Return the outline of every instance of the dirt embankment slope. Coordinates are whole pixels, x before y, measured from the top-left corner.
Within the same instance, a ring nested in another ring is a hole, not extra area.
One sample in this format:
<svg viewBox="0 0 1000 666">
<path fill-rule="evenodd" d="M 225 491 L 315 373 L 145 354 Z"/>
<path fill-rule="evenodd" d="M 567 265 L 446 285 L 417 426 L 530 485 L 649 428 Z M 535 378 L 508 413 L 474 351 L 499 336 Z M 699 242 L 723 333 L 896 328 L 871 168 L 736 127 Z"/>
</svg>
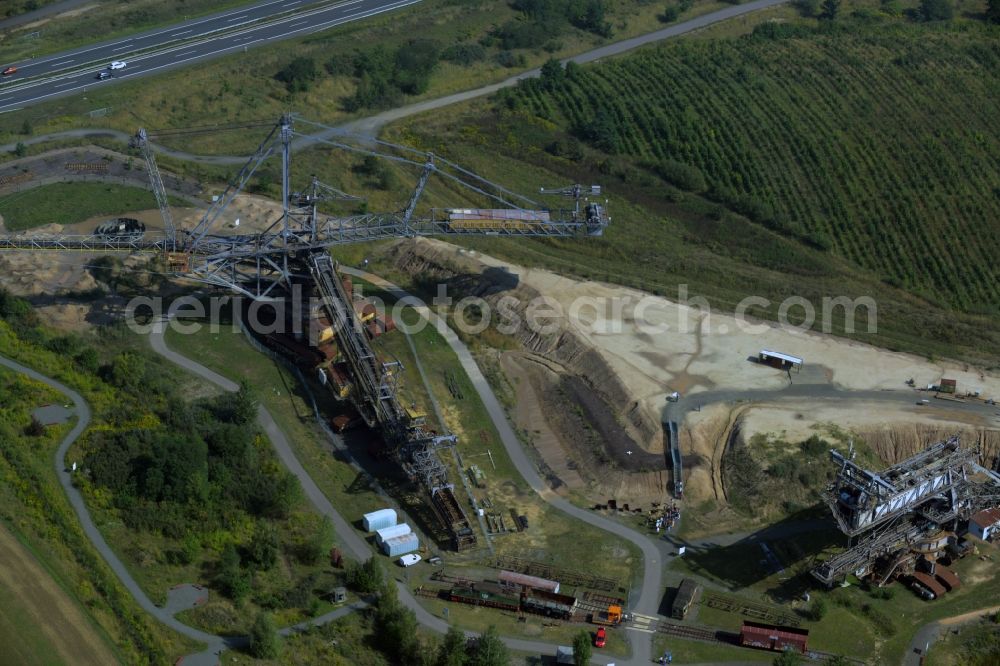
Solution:
<svg viewBox="0 0 1000 666">
<path fill-rule="evenodd" d="M 555 412 L 588 408 L 556 375 L 570 375 L 582 382 L 645 455 L 662 455 L 661 413 L 667 396 L 673 389 L 691 395 L 706 391 L 750 391 L 799 384 L 826 384 L 844 389 L 908 391 L 907 379 L 919 386 L 938 382 L 944 377 L 957 379 L 960 391 L 981 390 L 984 397 L 1000 397 L 1000 378 L 964 364 L 937 362 L 824 335 L 808 333 L 760 322 L 739 322 L 732 316 L 708 312 L 629 289 L 603 283 L 575 281 L 544 270 L 520 267 L 437 240 L 419 239 L 396 243 L 385 251 L 395 267 L 429 286 L 444 283 L 454 300 L 470 295 L 482 297 L 495 312 L 512 312 L 519 324 L 513 333 L 523 347 L 516 358 L 503 358 L 503 369 L 517 389 L 521 413 L 520 428 L 535 435 L 535 446 L 555 476 L 566 484 L 590 482 L 602 465 L 583 431 Z M 709 500 L 723 507 L 727 501 L 720 476 L 722 451 L 734 435 L 747 440 L 757 432 L 777 433 L 793 444 L 823 431 L 821 425 L 831 423 L 871 441 L 878 454 L 889 463 L 957 430 L 969 429 L 965 443 L 982 442 L 986 461 L 995 460 L 991 418 L 947 409 L 946 403 L 920 407 L 907 399 L 873 404 L 841 397 L 836 400 L 803 397 L 769 403 L 729 404 L 689 413 L 681 431 L 681 447 L 685 458 L 686 494 L 692 501 Z M 802 372 L 789 374 L 750 361 L 763 348 L 775 349 L 805 358 Z M 563 315 L 546 320 L 547 330 L 533 330 L 523 324 L 530 304 L 540 297 L 562 309 Z"/>
<path fill-rule="evenodd" d="M 582 336 L 571 324 L 571 319 L 560 318 L 545 321 L 553 325 L 545 330 L 535 330 L 525 324 L 531 304 L 544 295 L 529 282 L 520 278 L 520 269 L 513 273 L 485 263 L 449 244 L 420 238 L 414 242 L 398 243 L 389 250 L 391 260 L 398 269 L 423 281 L 439 281 L 449 285 L 449 295 L 456 299 L 469 295 L 481 297 L 491 306 L 493 312 L 512 312 L 519 322 L 513 334 L 525 350 L 544 358 L 549 365 L 555 364 L 565 373 L 578 377 L 615 415 L 617 422 L 640 448 L 653 453 L 662 453 L 662 432 L 658 411 L 645 409 L 635 395 L 638 387 L 628 386 L 600 349 Z M 500 306 L 500 299 L 517 299 L 507 301 L 508 305 Z"/>
</svg>

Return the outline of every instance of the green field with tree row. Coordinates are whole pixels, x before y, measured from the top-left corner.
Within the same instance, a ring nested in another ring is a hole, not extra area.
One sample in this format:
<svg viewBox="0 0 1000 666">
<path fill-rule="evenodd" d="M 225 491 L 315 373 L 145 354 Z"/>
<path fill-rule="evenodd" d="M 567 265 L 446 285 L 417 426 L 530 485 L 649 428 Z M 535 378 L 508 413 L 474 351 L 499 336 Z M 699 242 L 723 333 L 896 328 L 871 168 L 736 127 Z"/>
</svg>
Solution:
<svg viewBox="0 0 1000 666">
<path fill-rule="evenodd" d="M 735 40 L 679 42 L 593 67 L 546 68 L 546 77 L 523 83 L 501 99 L 504 107 L 553 121 L 579 139 L 608 154 L 626 156 L 684 190 L 700 192 L 757 222 L 821 250 L 828 250 L 880 275 L 886 282 L 968 312 L 996 314 L 1000 309 L 1000 286 L 995 259 L 1000 248 L 1000 100 L 1000 43 L 994 30 L 967 24 L 961 28 L 917 26 L 875 19 L 834 27 L 763 25 L 751 36 Z"/>
</svg>

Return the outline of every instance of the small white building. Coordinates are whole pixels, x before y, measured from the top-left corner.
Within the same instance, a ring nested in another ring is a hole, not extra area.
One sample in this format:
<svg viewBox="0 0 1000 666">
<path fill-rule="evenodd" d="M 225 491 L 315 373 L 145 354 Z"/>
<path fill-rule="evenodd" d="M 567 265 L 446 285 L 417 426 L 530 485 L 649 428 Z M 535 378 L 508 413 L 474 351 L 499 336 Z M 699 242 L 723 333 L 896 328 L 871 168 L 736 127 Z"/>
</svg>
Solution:
<svg viewBox="0 0 1000 666">
<path fill-rule="evenodd" d="M 972 516 L 969 523 L 969 533 L 983 540 L 987 540 L 992 536 L 1000 533 L 1000 508 L 990 508 L 979 512 Z"/>
</svg>

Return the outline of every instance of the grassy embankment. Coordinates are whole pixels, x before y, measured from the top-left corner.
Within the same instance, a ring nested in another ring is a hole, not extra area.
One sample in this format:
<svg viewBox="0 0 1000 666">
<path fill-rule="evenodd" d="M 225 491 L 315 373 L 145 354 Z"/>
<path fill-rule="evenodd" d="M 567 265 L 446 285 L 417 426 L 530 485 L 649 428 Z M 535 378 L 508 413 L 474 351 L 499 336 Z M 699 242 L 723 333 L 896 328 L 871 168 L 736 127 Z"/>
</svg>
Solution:
<svg viewBox="0 0 1000 666">
<path fill-rule="evenodd" d="M 352 23 L 300 39 L 295 39 L 143 80 L 93 88 L 85 95 L 56 100 L 5 115 L 5 124 L 0 130 L 0 143 L 19 141 L 18 130 L 27 119 L 35 135 L 79 127 L 110 127 L 133 133 L 137 127 L 168 128 L 276 120 L 282 113 L 290 109 L 319 122 L 336 123 L 353 116 L 367 116 L 371 110 L 348 113 L 342 103 L 357 90 L 357 80 L 348 73 L 329 74 L 323 67 L 332 61 L 359 51 L 371 51 L 371 44 L 392 51 L 415 38 L 436 41 L 441 48 L 457 43 L 474 45 L 498 27 L 522 15 L 503 0 L 460 3 L 449 0 L 425 0 L 414 7 Z M 443 60 L 434 68 L 426 91 L 401 97 L 401 103 L 428 99 L 498 81 L 540 64 L 550 57 L 565 57 L 609 42 L 656 30 L 664 26 L 656 17 L 662 10 L 661 4 L 634 0 L 611 0 L 605 4 L 612 35 L 609 39 L 574 27 L 565 27 L 558 35 L 544 34 L 525 48 L 487 45 L 480 58 L 466 65 Z M 208 135 L 180 136 L 162 140 L 172 146 L 200 153 L 248 154 L 257 144 L 253 134 L 245 132 L 222 132 Z M 304 91 L 289 92 L 284 84 L 273 77 L 296 57 L 312 58 L 320 74 Z M 697 2 L 681 16 L 681 20 L 725 6 L 715 0 Z M 108 115 L 95 119 L 86 115 L 90 110 L 108 108 Z M 508 50 L 511 54 L 507 67 L 498 62 L 501 53 Z"/>
<path fill-rule="evenodd" d="M 155 209 L 157 204 L 152 192 L 141 188 L 94 182 L 63 182 L 27 189 L 0 197 L 0 213 L 7 231 L 22 231 L 52 223 L 66 225 L 77 223 L 99 215 L 113 216 L 133 211 Z M 174 200 L 175 205 L 185 203 Z"/>
<path fill-rule="evenodd" d="M 21 535 L 22 531 L 33 532 L 32 519 L 20 515 L 20 502 L 5 490 L 0 540 L 4 568 L 0 573 L 0 588 L 5 602 L 0 607 L 0 644 L 4 645 L 5 659 L 18 664 L 60 664 L 75 658 L 79 663 L 100 664 L 120 660 L 122 655 L 115 647 L 104 627 L 92 618 L 74 590 L 73 579 L 66 578 L 67 570 L 50 549 L 31 534 L 31 540 Z M 39 406 L 63 402 L 63 396 L 43 385 L 0 367 L 0 436 L 10 440 L 9 445 L 40 452 L 51 451 L 70 426 L 50 426 L 40 437 L 32 438 L 17 430 L 30 422 L 30 413 Z M 2 467 L 7 471 L 5 459 Z"/>
<path fill-rule="evenodd" d="M 926 666 L 987 666 L 1000 660 L 1000 624 L 998 624 L 998 616 L 994 615 L 965 624 L 948 628 L 948 632 L 932 646 L 925 660 Z"/>
<path fill-rule="evenodd" d="M 986 112 L 998 93 L 989 64 L 995 56 L 995 29 L 963 18 L 952 25 L 919 25 L 869 12 L 868 19 L 845 19 L 843 28 L 779 27 L 752 37 L 716 41 L 684 40 L 576 71 L 554 82 L 527 83 L 491 102 L 478 101 L 405 122 L 388 134 L 451 157 L 522 192 L 550 182 L 603 182 L 610 195 L 614 221 L 603 238 L 580 242 L 469 241 L 468 245 L 523 264 L 540 265 L 580 276 L 621 282 L 672 296 L 681 282 L 727 311 L 750 293 L 770 298 L 771 306 L 750 311 L 773 319 L 781 299 L 793 294 L 805 297 L 821 312 L 822 296 L 872 296 L 878 303 L 877 332 L 868 332 L 862 310 L 853 338 L 894 348 L 995 363 L 994 322 L 1000 302 L 991 260 L 1000 212 L 991 184 L 997 179 L 995 116 Z M 845 321 L 836 312 L 829 328 L 842 333 Z"/>
<path fill-rule="evenodd" d="M 781 602 L 784 609 L 791 608 L 803 615 L 803 626 L 811 631 L 810 645 L 822 650 L 856 656 L 875 655 L 882 663 L 897 663 L 913 635 L 924 623 L 981 608 L 1000 592 L 1000 577 L 994 569 L 1000 555 L 995 546 L 979 544 L 979 556 L 970 556 L 956 563 L 952 567 L 966 584 L 961 588 L 932 603 L 925 602 L 898 583 L 870 594 L 855 581 L 851 587 L 826 591 L 813 586 L 808 571 L 815 563 L 813 556 L 833 553 L 843 545 L 837 532 L 818 531 L 767 540 L 768 545 L 785 569 L 775 573 L 765 562 L 759 543 L 739 542 L 730 546 L 692 550 L 690 554 L 676 560 L 670 569 L 681 574 L 695 574 L 719 586 L 760 601 Z M 733 613 L 708 608 L 703 604 L 698 611 L 698 621 L 729 629 L 738 629 L 743 618 Z M 821 620 L 815 621 L 808 614 L 809 604 L 800 600 L 807 589 L 812 596 L 812 605 L 821 598 L 827 609 Z"/>
<path fill-rule="evenodd" d="M 12 385 L 4 384 L 0 424 L 0 503 L 2 520 L 15 532 L 64 590 L 85 609 L 96 626 L 93 630 L 108 637 L 118 659 L 128 663 L 157 663 L 198 650 L 198 644 L 168 630 L 145 614 L 127 593 L 84 535 L 76 516 L 54 474 L 53 456 L 66 426 L 49 428 L 42 437 L 27 437 L 23 430 L 30 421 L 26 410 L 53 400 L 61 402 L 62 398 L 32 383 L 15 378 Z M 0 352 L 78 389 L 98 411 L 115 399 L 106 389 L 64 357 L 18 338 L 7 323 L 0 321 Z"/>
<path fill-rule="evenodd" d="M 0 293 L 0 313 L 5 319 L 0 349 L 79 389 L 93 409 L 93 424 L 66 455 L 82 467 L 75 479 L 99 528 L 134 577 L 155 603 L 163 603 L 170 588 L 181 583 L 202 583 L 214 589 L 210 602 L 185 620 L 216 633 L 244 634 L 260 608 L 270 611 L 279 627 L 331 610 L 323 596 L 342 579 L 324 563 L 333 536 L 305 501 L 294 478 L 280 466 L 265 437 L 254 429 L 254 406 L 207 396 L 203 386 L 153 354 L 122 328 L 102 328 L 96 334 L 60 336 L 39 327 L 28 304 Z M 65 532 L 80 561 L 95 572 L 92 587 L 84 576 L 78 592 L 99 610 L 101 597 L 107 597 L 127 628 L 134 647 L 115 637 L 130 662 L 163 659 L 162 652 L 185 654 L 196 650 L 192 645 L 162 638 L 163 628 L 154 623 L 154 634 L 116 585 L 102 577 L 106 568 L 87 545 L 72 542 L 83 538 L 73 516 L 44 493 L 52 486 L 64 502 L 47 460 L 48 482 L 37 481 L 39 510 L 47 509 L 48 522 Z M 10 493 L 33 487 L 36 475 L 29 457 L 17 458 L 17 442 L 4 452 L 26 486 L 11 484 Z M 118 286 L 127 293 L 136 287 L 127 281 Z"/>
<path fill-rule="evenodd" d="M 571 519 L 548 507 L 529 489 L 511 463 L 469 379 L 442 338 L 430 326 L 412 338 L 450 429 L 460 436 L 459 448 L 468 465 L 474 462 L 487 474 L 486 488 L 475 492 L 480 499 L 488 495 L 502 513 L 512 508 L 529 517 L 530 528 L 524 532 L 495 538 L 497 553 L 507 553 L 584 571 L 599 565 L 603 575 L 617 579 L 628 589 L 639 555 L 607 534 Z M 168 345 L 230 378 L 247 378 L 257 386 L 263 402 L 290 437 L 297 456 L 341 513 L 351 522 L 356 524 L 364 513 L 385 503 L 371 489 L 367 480 L 335 456 L 314 423 L 313 413 L 289 372 L 251 349 L 239 333 L 226 330 L 214 333 L 206 329 L 192 335 L 167 334 Z M 505 634 L 569 640 L 576 628 L 561 623 L 542 623 L 541 618 L 521 622 L 498 611 L 449 604 L 450 620 L 467 629 L 480 631 L 493 623 Z M 412 360 L 412 351 L 399 331 L 384 337 L 380 344 L 407 367 L 401 390 L 405 399 L 426 407 L 433 420 L 430 401 Z M 465 568 L 473 575 L 490 573 L 482 567 L 489 553 L 483 547 L 472 556 L 443 554 L 447 568 L 457 571 Z M 389 470 L 381 470 L 379 481 L 413 510 L 422 500 L 422 493 L 403 494 L 403 485 L 394 481 Z M 394 566 L 391 570 L 413 587 L 427 583 L 433 568 L 399 571 Z M 366 467 L 377 469 L 365 452 L 365 441 L 353 441 L 357 436 L 348 439 L 353 454 Z M 442 458 L 448 463 L 460 502 L 466 497 L 448 453 Z M 455 398 L 447 387 L 445 372 L 451 376 L 461 398 Z M 428 601 L 428 607 L 440 615 L 442 602 Z M 327 416 L 337 413 L 337 407 L 327 404 L 322 407 Z M 491 451 L 497 470 L 490 465 L 486 450 Z M 417 319 L 413 312 L 403 315 L 408 322 Z M 577 548 L 582 541 L 589 545 L 585 552 Z"/>
</svg>

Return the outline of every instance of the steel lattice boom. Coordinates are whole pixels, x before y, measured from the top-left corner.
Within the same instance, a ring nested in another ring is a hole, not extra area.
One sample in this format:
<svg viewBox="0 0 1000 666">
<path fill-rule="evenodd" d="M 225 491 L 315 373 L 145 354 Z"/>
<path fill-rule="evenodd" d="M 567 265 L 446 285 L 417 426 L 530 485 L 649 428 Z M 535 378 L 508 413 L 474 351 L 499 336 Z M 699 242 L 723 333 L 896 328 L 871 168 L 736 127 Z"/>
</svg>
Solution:
<svg viewBox="0 0 1000 666">
<path fill-rule="evenodd" d="M 949 526 L 954 530 L 955 524 L 984 508 L 1000 505 L 1000 475 L 978 465 L 979 451 L 974 448 L 962 449 L 958 437 L 954 436 L 945 441 L 934 443 L 918 454 L 880 472 L 865 470 L 836 451 L 831 451 L 831 459 L 841 467 L 836 482 L 829 487 L 824 497 L 841 530 L 853 543 L 849 549 L 819 565 L 811 573 L 828 586 L 852 572 L 860 577 L 874 572 L 877 560 L 889 562 L 889 569 L 878 582 L 884 584 L 905 560 L 912 561 L 916 556 L 911 546 L 930 533 Z"/>
<path fill-rule="evenodd" d="M 409 476 L 427 489 L 432 507 L 458 550 L 473 546 L 477 540 L 436 450 L 457 443 L 454 434 L 429 432 L 421 421 L 410 418 L 397 399 L 395 376 L 399 363 L 383 363 L 373 350 L 337 268 L 325 250 L 331 246 L 389 238 L 482 235 L 514 237 L 557 237 L 600 236 L 610 222 L 605 205 L 587 198 L 600 194 L 600 186 L 576 186 L 540 192 L 573 198 L 575 206 L 569 210 L 548 210 L 437 155 L 348 133 L 300 119 L 295 120 L 320 131 L 316 134 L 301 134 L 295 131 L 292 115 L 284 115 L 192 230 L 176 229 L 170 212 L 167 197 L 146 130 L 139 130 L 132 144 L 142 151 L 165 226 L 163 235 L 143 234 L 121 236 L 24 234 L 0 236 L 0 249 L 67 250 L 163 254 L 170 270 L 179 276 L 243 293 L 257 299 L 283 298 L 298 283 L 312 283 L 331 322 L 340 352 L 357 386 L 350 397 L 366 422 L 379 430 Z M 344 150 L 420 170 L 416 185 L 402 211 L 340 216 L 320 213 L 324 201 L 357 199 L 313 178 L 303 192 L 292 191 L 293 140 Z M 229 206 L 260 171 L 265 161 L 274 157 L 281 160 L 281 215 L 257 233 L 236 233 L 235 226 L 221 230 Z M 465 196 L 457 207 L 420 207 L 420 201 L 433 180 L 443 183 L 448 193 Z"/>
</svg>

